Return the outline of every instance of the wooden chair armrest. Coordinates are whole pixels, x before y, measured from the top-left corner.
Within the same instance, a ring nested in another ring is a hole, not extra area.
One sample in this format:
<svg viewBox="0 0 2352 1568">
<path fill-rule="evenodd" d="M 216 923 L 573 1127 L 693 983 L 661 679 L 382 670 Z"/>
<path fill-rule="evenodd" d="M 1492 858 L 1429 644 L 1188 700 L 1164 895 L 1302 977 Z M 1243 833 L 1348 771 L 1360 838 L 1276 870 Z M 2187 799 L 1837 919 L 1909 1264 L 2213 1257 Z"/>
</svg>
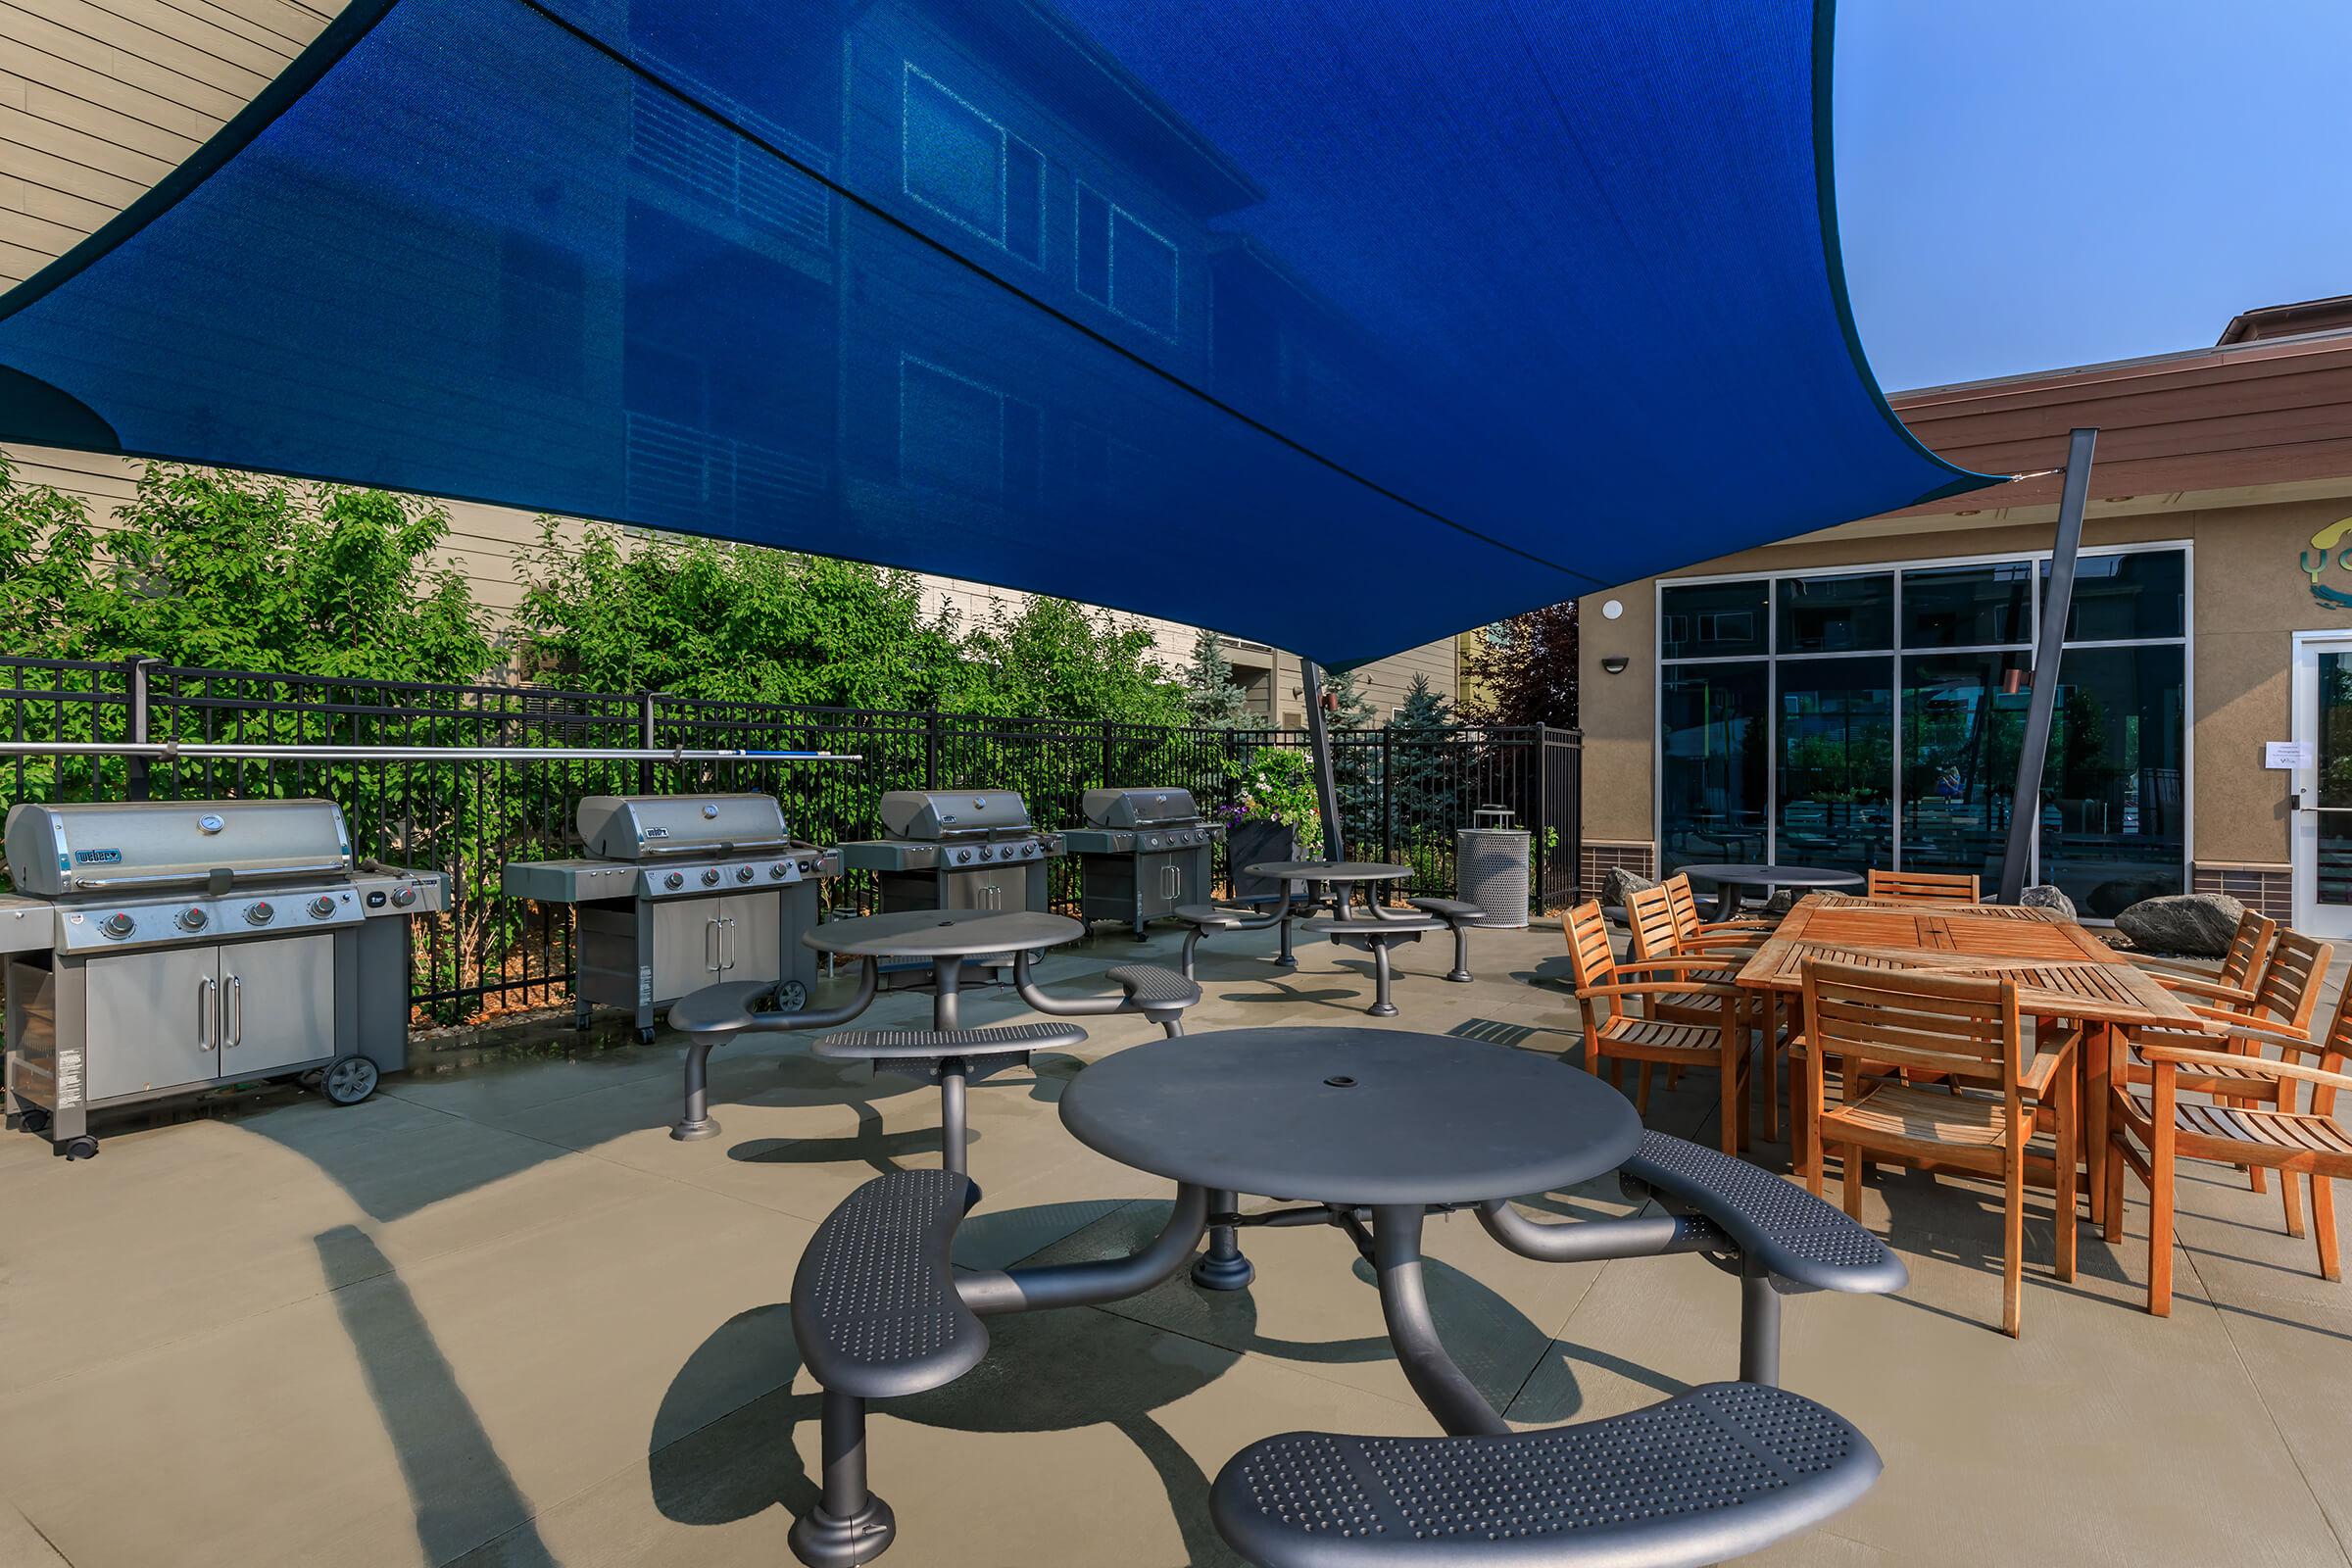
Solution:
<svg viewBox="0 0 2352 1568">
<path fill-rule="evenodd" d="M 1697 972 L 1736 973 L 1740 965 L 1725 962 L 1721 957 L 1700 956 L 1668 957 L 1625 960 L 1616 964 L 1617 972 L 1624 973 L 1637 971 L 1661 970 L 1683 973 Z"/>
<path fill-rule="evenodd" d="M 2050 1085 L 2058 1073 L 2072 1062 L 2084 1038 L 2084 1030 L 2076 1028 L 2054 1046 L 2036 1049 L 2035 1056 L 2020 1072 L 2020 1085 L 2036 1099 L 2045 1099 Z"/>
<path fill-rule="evenodd" d="M 1578 997 L 1585 1000 L 1608 997 L 1620 998 L 1643 996 L 1678 997 L 1704 996 L 1742 1001 L 1748 994 L 1730 985 L 1691 980 L 1679 980 L 1587 987 L 1579 990 Z"/>
<path fill-rule="evenodd" d="M 1733 919 L 1714 921 L 1700 921 L 1698 928 L 1701 933 L 1719 930 L 1756 930 L 1768 932 L 1774 928 L 1776 922 L 1760 917 L 1738 917 Z"/>
<path fill-rule="evenodd" d="M 2214 980 L 2170 973 L 2151 973 L 2150 978 L 2169 991 L 2210 997 L 2229 1002 L 2251 1004 L 2257 994 L 2249 988 L 2225 985 Z"/>
<path fill-rule="evenodd" d="M 2144 1045 L 2141 1053 L 2152 1064 L 2224 1068 L 2282 1079 L 2293 1079 L 2343 1091 L 2352 1091 L 2352 1074 L 2333 1072 L 2296 1062 L 2168 1045 Z"/>
<path fill-rule="evenodd" d="M 2302 1050 L 2313 1049 L 2314 1044 L 2308 1035 L 2291 1031 L 2224 1009 L 2193 1006 L 2189 1009 L 2198 1016 L 2201 1030 L 2207 1034 L 2284 1046 Z"/>
<path fill-rule="evenodd" d="M 2186 960 L 2133 954 L 2127 960 L 2136 967 L 2151 971 L 2166 971 L 2208 980 L 2215 978 L 2215 971 L 2198 966 Z"/>
</svg>

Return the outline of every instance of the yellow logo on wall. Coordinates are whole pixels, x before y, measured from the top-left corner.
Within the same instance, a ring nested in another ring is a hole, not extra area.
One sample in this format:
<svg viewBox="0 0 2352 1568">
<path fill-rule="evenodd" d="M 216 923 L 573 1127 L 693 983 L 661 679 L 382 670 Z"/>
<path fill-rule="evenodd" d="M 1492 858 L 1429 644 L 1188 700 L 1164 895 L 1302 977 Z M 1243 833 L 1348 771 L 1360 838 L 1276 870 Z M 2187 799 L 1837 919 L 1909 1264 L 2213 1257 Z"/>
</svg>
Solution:
<svg viewBox="0 0 2352 1568">
<path fill-rule="evenodd" d="M 2301 553 L 2299 564 L 2311 580 L 2311 593 L 2316 602 L 2327 607 L 2352 610 L 2352 594 L 2323 585 L 2320 573 L 2331 564 L 2352 573 L 2352 547 L 2344 544 L 2347 535 L 2352 535 L 2352 517 L 2347 517 L 2323 528 L 2312 537 L 2309 548 Z"/>
</svg>

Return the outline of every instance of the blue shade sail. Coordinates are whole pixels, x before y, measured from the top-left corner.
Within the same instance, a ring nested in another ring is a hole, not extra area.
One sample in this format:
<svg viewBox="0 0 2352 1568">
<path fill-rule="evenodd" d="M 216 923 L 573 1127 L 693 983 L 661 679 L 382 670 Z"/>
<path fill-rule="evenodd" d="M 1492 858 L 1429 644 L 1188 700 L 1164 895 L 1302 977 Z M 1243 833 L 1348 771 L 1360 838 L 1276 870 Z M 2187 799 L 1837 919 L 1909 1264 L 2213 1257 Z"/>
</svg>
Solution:
<svg viewBox="0 0 2352 1568">
<path fill-rule="evenodd" d="M 1140 611 L 1264 640 L 1343 667 L 1601 586 L 1983 483 L 1920 448 L 1886 408 L 1855 344 L 1837 263 L 1827 157 L 1828 8 L 1806 0 L 1295 1 L 1274 7 L 1106 0 L 360 0 L 249 111 L 122 219 L 0 302 L 0 437 L 359 482 L 857 558 Z"/>
</svg>

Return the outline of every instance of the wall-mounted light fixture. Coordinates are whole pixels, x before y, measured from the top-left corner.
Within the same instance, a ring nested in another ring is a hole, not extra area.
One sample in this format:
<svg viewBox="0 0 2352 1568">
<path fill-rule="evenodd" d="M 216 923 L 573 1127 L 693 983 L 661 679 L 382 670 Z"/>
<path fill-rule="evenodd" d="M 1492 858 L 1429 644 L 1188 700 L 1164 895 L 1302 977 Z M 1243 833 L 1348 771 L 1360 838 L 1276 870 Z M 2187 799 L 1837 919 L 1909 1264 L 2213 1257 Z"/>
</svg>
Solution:
<svg viewBox="0 0 2352 1568">
<path fill-rule="evenodd" d="M 1623 673 L 1628 666 L 1629 660 L 1621 655 L 1603 658 L 1602 664 L 1603 670 L 1612 675 Z"/>
</svg>

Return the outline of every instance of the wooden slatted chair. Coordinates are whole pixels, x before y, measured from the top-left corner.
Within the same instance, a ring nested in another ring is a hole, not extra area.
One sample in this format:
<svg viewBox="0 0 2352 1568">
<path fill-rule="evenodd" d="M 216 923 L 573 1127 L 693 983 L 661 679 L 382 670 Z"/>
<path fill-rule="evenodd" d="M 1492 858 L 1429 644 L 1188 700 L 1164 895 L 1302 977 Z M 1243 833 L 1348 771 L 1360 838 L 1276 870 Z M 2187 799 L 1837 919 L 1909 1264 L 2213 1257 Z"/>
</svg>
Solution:
<svg viewBox="0 0 2352 1568">
<path fill-rule="evenodd" d="M 1973 873 L 1893 872 L 1873 868 L 1866 875 L 1866 897 L 1912 903 L 1982 903 L 1979 876 Z"/>
<path fill-rule="evenodd" d="M 2127 1082 L 2124 1047 L 2119 1042 L 2112 1064 L 2104 1236 L 2111 1245 L 2121 1241 L 2123 1173 L 2127 1164 L 2150 1192 L 2148 1311 L 2169 1316 L 2172 1297 L 2176 1164 L 2184 1157 L 2279 1172 L 2282 1190 L 2294 1191 L 2298 1175 L 2308 1177 L 2320 1273 L 2328 1281 L 2341 1280 L 2332 1182 L 2352 1178 L 2352 1132 L 2335 1118 L 2335 1095 L 2352 1087 L 2352 987 L 2347 987 L 2325 1033 L 2316 1040 L 2275 1036 L 2272 1041 L 2292 1059 L 2274 1060 L 2194 1047 L 2182 1036 L 2143 1037 L 2135 1046 L 2149 1078 L 2144 1090 Z M 2181 1098 L 2195 1082 L 2225 1074 L 2230 1102 Z M 2249 1072 L 2274 1086 L 2265 1100 L 2253 1103 L 2244 1093 Z M 2309 1110 L 2298 1109 L 2299 1085 L 2311 1084 Z"/>
<path fill-rule="evenodd" d="M 1674 920 L 1678 950 L 1689 951 L 1704 947 L 1755 946 L 1768 939 L 1776 922 L 1768 919 L 1745 917 L 1711 922 L 1702 920 L 1689 876 L 1679 873 L 1662 883 Z"/>
<path fill-rule="evenodd" d="M 2132 960 L 2169 990 L 2202 1000 L 2202 1004 L 2227 1007 L 2236 1011 L 2250 1011 L 2256 1001 L 2255 985 L 2282 929 L 2278 923 L 2250 908 L 2243 912 L 2217 974 L 2175 960 L 2134 955 Z"/>
<path fill-rule="evenodd" d="M 1719 922 L 1710 927 L 1698 923 L 1687 877 L 1677 877 L 1659 886 L 1631 895 L 1627 907 L 1632 957 L 1710 957 L 1723 966 L 1727 982 L 1771 933 L 1767 922 Z M 1757 1067 L 1768 1140 L 1780 1138 L 1780 1103 L 1777 1085 L 1788 1032 L 1781 1027 L 1778 1001 L 1768 995 L 1744 998 L 1745 1025 L 1764 1030 L 1764 1054 Z M 1710 999 L 1666 998 L 1659 1001 L 1651 1014 L 1683 1021 L 1707 1022 L 1714 1013 Z M 1669 1088 L 1677 1086 L 1678 1068 L 1670 1069 Z"/>
<path fill-rule="evenodd" d="M 2310 1046 L 2312 1020 L 2332 955 L 2332 945 L 2292 931 L 2279 931 L 2243 1005 L 2190 1005 L 2203 1021 L 2202 1030 L 2132 1030 L 2117 1083 L 2126 1088 L 2152 1085 L 2154 1073 L 2145 1052 L 2148 1046 L 2227 1054 L 2232 1060 L 2180 1069 L 2176 1075 L 2179 1088 L 2237 1106 L 2278 1108 L 2285 1104 L 2283 1082 L 2263 1070 L 2262 1055 L 2268 1046 L 2293 1051 Z M 2281 1183 L 2281 1203 L 2289 1235 L 2304 1235 L 2300 1189 L 2289 1180 Z M 2256 1193 L 2268 1190 L 2265 1164 L 2247 1165 L 2249 1184 Z"/>
<path fill-rule="evenodd" d="M 1721 1142 L 1725 1154 L 1736 1154 L 1746 1134 L 1746 1034 L 1743 1025 L 1743 993 L 1722 980 L 1719 959 L 1687 956 L 1617 960 L 1599 903 L 1589 901 L 1566 911 L 1562 921 L 1580 1004 L 1588 1068 L 1598 1076 L 1607 1065 L 1614 1079 L 1619 1062 L 1716 1069 L 1722 1080 Z M 1717 1010 L 1712 1022 L 1684 1021 L 1649 1010 L 1662 1001 L 1687 1004 L 1699 998 L 1710 1000 Z M 1648 1073 L 1643 1071 L 1636 1095 L 1637 1110 L 1646 1111 Z M 1638 1013 L 1628 1004 L 1642 1002 L 1645 1010 Z M 1655 974 L 1655 979 L 1625 978 Z"/>
<path fill-rule="evenodd" d="M 1931 1169 L 1954 1169 L 1997 1178 L 2004 1184 L 2003 1333 L 2021 1332 L 2023 1191 L 2030 1177 L 2055 1190 L 2055 1277 L 2071 1281 L 2076 1265 L 2075 1063 L 2082 1036 L 2078 1029 L 2047 1049 L 2027 1051 L 2014 982 L 1995 975 L 1869 968 L 1808 961 L 1803 985 L 1809 1088 L 1808 1189 L 1819 1195 L 1824 1146 L 1842 1154 L 1844 1210 L 1858 1218 L 1866 1158 Z M 1932 1087 L 1904 1081 L 1903 1069 L 1940 1074 L 1945 1082 Z M 1838 1075 L 1832 1081 L 1824 1061 L 1835 1061 Z"/>
</svg>

